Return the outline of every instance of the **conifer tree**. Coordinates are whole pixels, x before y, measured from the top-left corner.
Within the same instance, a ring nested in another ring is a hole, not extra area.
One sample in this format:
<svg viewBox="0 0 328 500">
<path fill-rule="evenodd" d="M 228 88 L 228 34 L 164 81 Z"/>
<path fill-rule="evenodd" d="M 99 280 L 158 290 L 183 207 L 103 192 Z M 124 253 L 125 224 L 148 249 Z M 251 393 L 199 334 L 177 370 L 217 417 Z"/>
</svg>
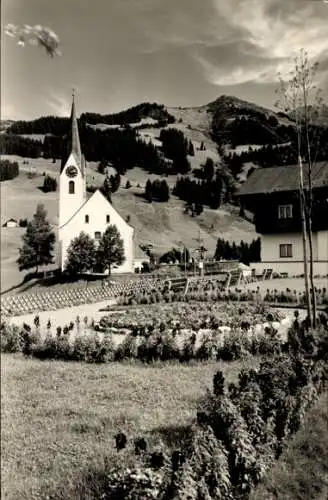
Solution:
<svg viewBox="0 0 328 500">
<path fill-rule="evenodd" d="M 193 141 L 189 140 L 188 153 L 190 156 L 194 156 L 195 155 L 194 151 L 194 147 L 192 142 Z"/>
<path fill-rule="evenodd" d="M 144 195 L 147 201 L 150 203 L 152 202 L 152 184 L 150 180 L 148 179 L 146 183 L 145 189 L 145 193 Z"/>
<path fill-rule="evenodd" d="M 36 274 L 40 266 L 49 264 L 53 262 L 53 257 L 52 253 L 54 249 L 55 238 L 55 234 L 52 230 L 50 224 L 47 219 L 47 213 L 43 204 L 38 204 L 37 208 L 32 220 L 27 225 L 26 231 L 22 238 L 23 240 L 23 244 L 21 248 L 19 248 L 19 258 L 16 260 L 20 271 L 36 266 Z"/>
<path fill-rule="evenodd" d="M 102 187 L 101 190 L 101 191 L 105 197 L 110 203 L 111 201 L 111 195 L 112 191 L 111 190 L 112 186 L 110 178 L 107 176 L 106 176 Z"/>
<path fill-rule="evenodd" d="M 162 180 L 160 186 L 160 201 L 164 201 L 165 202 L 169 200 L 169 187 L 166 181 L 164 180 Z"/>
</svg>

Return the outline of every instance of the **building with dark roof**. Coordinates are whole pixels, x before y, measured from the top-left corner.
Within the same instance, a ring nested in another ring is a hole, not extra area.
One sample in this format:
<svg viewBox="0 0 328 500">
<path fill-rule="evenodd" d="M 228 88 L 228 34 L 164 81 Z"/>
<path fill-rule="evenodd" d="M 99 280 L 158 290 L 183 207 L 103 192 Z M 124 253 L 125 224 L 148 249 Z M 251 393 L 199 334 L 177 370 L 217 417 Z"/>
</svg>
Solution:
<svg viewBox="0 0 328 500">
<path fill-rule="evenodd" d="M 238 194 L 242 206 L 254 213 L 254 222 L 256 230 L 261 236 L 261 263 L 253 266 L 260 269 L 271 268 L 278 272 L 287 272 L 290 276 L 304 273 L 301 212 L 299 189 L 300 183 L 300 169 L 298 165 L 264 168 L 255 170 L 241 187 Z M 328 163 L 321 162 L 313 166 L 312 174 L 313 200 L 312 219 L 313 241 L 314 273 L 320 275 L 328 275 Z M 303 170 L 304 187 L 307 196 L 309 183 L 307 166 L 305 163 Z"/>
</svg>

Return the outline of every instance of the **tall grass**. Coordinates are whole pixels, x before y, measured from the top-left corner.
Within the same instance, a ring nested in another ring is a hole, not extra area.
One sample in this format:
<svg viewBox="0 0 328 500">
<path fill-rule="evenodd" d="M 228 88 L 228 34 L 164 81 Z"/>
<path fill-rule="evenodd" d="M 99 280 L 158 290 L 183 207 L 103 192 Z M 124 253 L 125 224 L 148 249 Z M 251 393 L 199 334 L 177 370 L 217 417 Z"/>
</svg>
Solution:
<svg viewBox="0 0 328 500">
<path fill-rule="evenodd" d="M 309 410 L 304 427 L 295 436 L 274 467 L 270 474 L 265 478 L 264 483 L 255 490 L 249 500 L 268 500 L 272 499 L 279 500 L 326 500 L 328 496 L 328 392 L 324 392 L 316 404 Z"/>
<path fill-rule="evenodd" d="M 180 440 L 181 432 L 193 422 L 198 401 L 212 382 L 213 374 L 221 368 L 230 382 L 236 381 L 240 368 L 248 366 L 254 362 L 218 363 L 200 363 L 188 365 L 171 364 L 147 366 L 130 363 L 112 363 L 108 365 L 93 365 L 54 361 L 39 361 L 35 359 L 25 359 L 19 354 L 2 354 L 1 428 L 2 498 L 9 500 L 26 500 L 52 498 L 83 498 L 101 488 L 101 473 L 117 459 L 113 436 L 119 431 L 125 432 L 129 438 L 128 449 L 124 456 L 124 463 L 128 463 L 131 458 L 131 439 L 140 435 L 145 435 L 154 442 L 162 440 L 169 442 Z"/>
</svg>

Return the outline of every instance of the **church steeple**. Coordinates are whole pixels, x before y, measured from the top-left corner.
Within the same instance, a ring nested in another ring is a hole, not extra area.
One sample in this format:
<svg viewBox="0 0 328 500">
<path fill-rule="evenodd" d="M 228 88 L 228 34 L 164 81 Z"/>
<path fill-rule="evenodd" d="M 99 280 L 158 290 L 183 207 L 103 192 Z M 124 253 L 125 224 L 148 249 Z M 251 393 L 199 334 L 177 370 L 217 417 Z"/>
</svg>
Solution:
<svg viewBox="0 0 328 500">
<path fill-rule="evenodd" d="M 72 153 L 76 154 L 78 159 L 81 159 L 81 150 L 79 134 L 77 119 L 76 115 L 75 98 L 75 92 L 73 88 L 72 97 L 72 104 L 70 122 L 70 146 L 69 144 L 70 149 L 70 153 Z"/>
<path fill-rule="evenodd" d="M 73 154 L 75 158 L 78 165 L 80 166 L 82 175 L 84 175 L 83 168 L 83 161 L 81 149 L 79 133 L 78 124 L 76 113 L 75 96 L 75 92 L 73 88 L 72 97 L 72 103 L 70 119 L 68 134 L 67 133 L 65 152 L 62 159 L 62 166 L 61 171 L 62 171 L 70 155 Z"/>
</svg>

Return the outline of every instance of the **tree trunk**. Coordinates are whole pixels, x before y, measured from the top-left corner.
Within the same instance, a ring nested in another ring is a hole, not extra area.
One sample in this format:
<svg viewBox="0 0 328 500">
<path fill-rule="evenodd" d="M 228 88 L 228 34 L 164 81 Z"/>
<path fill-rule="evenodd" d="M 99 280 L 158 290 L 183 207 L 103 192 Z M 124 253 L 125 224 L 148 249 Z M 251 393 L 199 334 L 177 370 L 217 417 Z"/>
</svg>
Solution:
<svg viewBox="0 0 328 500">
<path fill-rule="evenodd" d="M 307 220 L 307 226 L 309 245 L 310 270 L 309 274 L 310 276 L 311 295 L 312 305 L 312 322 L 314 329 L 316 326 L 316 318 L 317 312 L 316 299 L 316 295 L 314 281 L 313 255 L 313 249 L 312 226 L 312 221 L 311 214 L 308 209 Z"/>
<path fill-rule="evenodd" d="M 309 290 L 308 266 L 307 245 L 306 217 L 305 216 L 305 203 L 303 183 L 303 169 L 301 156 L 299 156 L 300 176 L 300 205 L 301 211 L 302 233 L 303 251 L 304 271 L 305 289 L 307 309 L 309 321 L 310 321 L 312 326 L 312 313 L 311 300 Z"/>
<path fill-rule="evenodd" d="M 312 208 L 313 202 L 312 179 L 312 160 L 310 140 L 309 131 L 310 120 L 308 104 L 308 93 L 309 89 L 307 87 L 305 78 L 305 74 L 302 83 L 303 96 L 305 116 L 305 122 L 306 142 L 307 150 L 308 172 L 309 193 L 307 206 L 306 207 L 306 223 L 308 235 L 309 245 L 310 271 L 310 277 L 311 293 L 313 313 L 312 322 L 313 327 L 316 328 L 316 296 L 314 283 L 313 258 L 313 249 L 312 226 Z"/>
</svg>

